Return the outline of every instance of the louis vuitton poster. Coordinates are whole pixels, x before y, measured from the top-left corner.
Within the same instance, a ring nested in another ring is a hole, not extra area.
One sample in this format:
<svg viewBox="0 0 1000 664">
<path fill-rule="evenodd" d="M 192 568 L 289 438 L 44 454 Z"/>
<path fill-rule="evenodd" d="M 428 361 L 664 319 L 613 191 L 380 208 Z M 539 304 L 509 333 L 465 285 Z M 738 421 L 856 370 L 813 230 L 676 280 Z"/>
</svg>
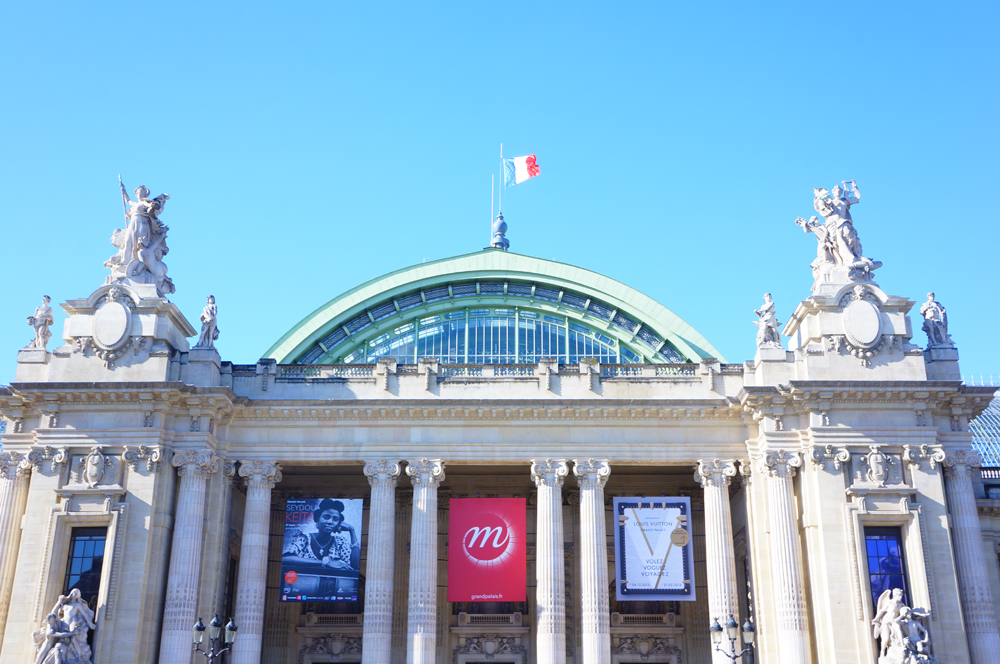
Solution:
<svg viewBox="0 0 1000 664">
<path fill-rule="evenodd" d="M 616 497 L 613 501 L 616 581 L 616 598 L 620 601 L 695 601 L 695 585 L 691 536 L 691 510 L 690 499 L 685 497 L 623 498 Z"/>
<path fill-rule="evenodd" d="M 358 597 L 363 499 L 333 499 L 287 499 L 282 556 L 281 601 L 356 601 Z"/>
</svg>

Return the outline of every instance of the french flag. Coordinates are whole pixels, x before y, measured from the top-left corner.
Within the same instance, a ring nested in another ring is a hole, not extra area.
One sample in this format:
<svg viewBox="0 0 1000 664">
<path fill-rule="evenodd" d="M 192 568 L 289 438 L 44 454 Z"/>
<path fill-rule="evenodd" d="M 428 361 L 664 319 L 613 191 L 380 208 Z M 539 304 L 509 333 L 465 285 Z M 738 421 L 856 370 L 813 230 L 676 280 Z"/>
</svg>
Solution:
<svg viewBox="0 0 1000 664">
<path fill-rule="evenodd" d="M 536 155 L 530 155 L 503 160 L 504 174 L 504 187 L 510 186 L 521 183 L 540 174 L 540 170 L 536 160 Z"/>
</svg>

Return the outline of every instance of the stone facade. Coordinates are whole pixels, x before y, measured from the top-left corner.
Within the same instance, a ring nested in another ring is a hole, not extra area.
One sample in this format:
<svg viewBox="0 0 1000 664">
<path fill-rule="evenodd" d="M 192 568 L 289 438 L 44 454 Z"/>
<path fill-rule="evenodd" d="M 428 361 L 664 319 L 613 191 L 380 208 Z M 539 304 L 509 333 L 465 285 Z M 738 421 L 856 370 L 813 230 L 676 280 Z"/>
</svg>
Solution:
<svg viewBox="0 0 1000 664">
<path fill-rule="evenodd" d="M 754 662 L 787 664 L 877 663 L 876 615 L 865 534 L 892 527 L 900 533 L 908 604 L 928 611 L 923 621 L 938 662 L 985 664 L 1000 650 L 996 605 L 1000 588 L 1000 500 L 985 496 L 968 425 L 991 401 L 993 389 L 962 384 L 954 345 L 924 350 L 912 343 L 911 300 L 885 294 L 870 278 L 878 262 L 858 256 L 825 265 L 822 243 L 812 291 L 783 328 L 791 349 L 776 343 L 774 304 L 759 317 L 768 321 L 755 358 L 738 365 L 684 355 L 691 346 L 640 320 L 631 332 L 650 346 L 642 363 L 547 357 L 513 363 L 455 363 L 439 357 L 385 358 L 362 364 L 284 363 L 281 353 L 248 366 L 223 361 L 212 343 L 189 348 L 195 329 L 154 284 L 113 279 L 86 298 L 67 302 L 63 347 L 21 351 L 15 383 L 0 388 L 0 413 L 8 422 L 0 462 L 0 664 L 26 664 L 36 657 L 31 635 L 66 588 L 68 547 L 75 528 L 108 529 L 95 609 L 94 662 L 190 664 L 192 624 L 200 617 L 233 616 L 240 627 L 232 658 L 240 664 L 329 662 L 578 664 L 726 662 L 709 643 L 709 626 L 716 618 L 755 624 Z M 316 606 L 278 601 L 284 500 L 314 495 L 365 498 L 361 550 L 363 590 L 358 602 Z M 692 603 L 619 602 L 614 599 L 611 498 L 628 495 L 692 497 L 696 598 Z M 447 603 L 448 500 L 479 496 L 528 497 L 528 601 L 524 603 Z M 543 274 L 546 262 L 491 250 L 455 261 L 481 262 L 502 293 L 472 275 L 470 298 L 551 297 L 537 306 L 542 313 L 575 307 L 610 327 L 623 313 L 569 293 L 599 286 L 560 284 Z M 391 300 L 403 329 L 406 276 L 338 312 L 325 329 L 305 323 L 288 336 L 304 350 L 357 333 L 350 329 L 364 303 Z M 428 289 L 415 279 L 416 304 L 431 307 Z M 603 302 L 627 301 L 613 281 Z M 373 304 L 366 313 L 373 324 L 383 315 Z M 824 226 L 803 222 L 809 232 L 825 234 Z M 442 298 L 462 295 L 449 285 Z"/>
</svg>

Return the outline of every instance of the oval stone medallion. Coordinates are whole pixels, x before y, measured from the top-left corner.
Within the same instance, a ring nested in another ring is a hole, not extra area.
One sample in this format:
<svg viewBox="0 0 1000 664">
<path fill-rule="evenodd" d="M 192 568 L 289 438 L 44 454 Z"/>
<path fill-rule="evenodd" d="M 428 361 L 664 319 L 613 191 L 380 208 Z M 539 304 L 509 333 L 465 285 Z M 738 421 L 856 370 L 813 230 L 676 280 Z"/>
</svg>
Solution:
<svg viewBox="0 0 1000 664">
<path fill-rule="evenodd" d="M 114 349 L 125 339 L 129 331 L 131 320 L 131 313 L 123 304 L 109 299 L 94 315 L 94 329 L 93 336 L 98 345 L 106 349 Z"/>
<path fill-rule="evenodd" d="M 845 331 L 849 339 L 854 345 L 867 348 L 875 345 L 881 337 L 881 315 L 879 309 L 869 301 L 859 299 L 850 303 L 844 312 L 844 319 Z"/>
</svg>

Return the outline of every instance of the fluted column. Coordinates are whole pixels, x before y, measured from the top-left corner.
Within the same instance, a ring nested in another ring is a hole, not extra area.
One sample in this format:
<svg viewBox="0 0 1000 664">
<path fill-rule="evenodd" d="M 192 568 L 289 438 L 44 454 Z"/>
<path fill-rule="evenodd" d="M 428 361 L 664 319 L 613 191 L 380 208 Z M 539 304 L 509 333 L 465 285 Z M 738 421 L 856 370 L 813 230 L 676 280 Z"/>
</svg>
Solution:
<svg viewBox="0 0 1000 664">
<path fill-rule="evenodd" d="M 244 479 L 247 490 L 241 542 L 234 621 L 238 628 L 238 637 L 233 645 L 231 664 L 259 664 L 261 657 L 270 529 L 271 493 L 276 483 L 282 480 L 281 467 L 276 461 L 241 461 L 238 475 Z"/>
<path fill-rule="evenodd" d="M 190 664 L 192 647 L 191 630 L 197 618 L 196 614 L 205 504 L 205 490 L 208 477 L 219 470 L 219 458 L 209 450 L 190 450 L 173 454 L 172 463 L 180 477 L 170 559 L 158 664 Z"/>
<path fill-rule="evenodd" d="M 31 466 L 26 457 L 16 452 L 0 453 L 0 645 L 2 645 L 17 562 L 21 531 L 21 521 L 25 510 Z"/>
<path fill-rule="evenodd" d="M 395 526 L 395 490 L 401 466 L 395 461 L 382 460 L 365 462 L 364 471 L 371 486 L 366 574 L 365 612 L 362 658 L 363 664 L 387 664 L 390 660 L 392 639 Z"/>
<path fill-rule="evenodd" d="M 537 571 L 536 594 L 537 638 L 537 664 L 564 664 L 566 660 L 564 548 L 561 486 L 569 471 L 565 459 L 532 460 L 531 475 L 538 489 L 537 504 L 536 567 Z"/>
<path fill-rule="evenodd" d="M 437 595 L 437 542 L 438 538 L 437 519 L 437 487 L 445 479 L 444 464 L 438 459 L 421 459 L 407 462 L 406 472 L 414 486 L 412 514 L 407 635 L 407 664 L 435 664 Z"/>
<path fill-rule="evenodd" d="M 718 619 L 721 626 L 725 625 L 727 617 L 731 615 L 739 625 L 734 545 L 729 494 L 729 486 L 736 473 L 734 461 L 716 459 L 711 461 L 699 460 L 696 478 L 703 486 L 705 509 L 706 557 L 709 615 L 712 620 Z M 713 661 L 717 664 L 731 664 L 731 659 L 724 654 L 713 650 Z"/>
<path fill-rule="evenodd" d="M 798 455 L 781 450 L 777 452 L 767 452 L 758 464 L 758 471 L 766 477 L 769 518 L 771 531 L 769 541 L 773 595 L 772 600 L 777 607 L 778 619 L 776 629 L 781 664 L 806 664 L 807 619 L 803 581 L 801 574 L 801 554 L 796 516 L 794 509 L 792 480 L 796 468 L 802 465 Z"/>
<path fill-rule="evenodd" d="M 978 452 L 962 450 L 947 454 L 944 463 L 945 467 L 948 510 L 952 518 L 953 535 L 963 611 L 966 624 L 966 632 L 973 664 L 985 664 L 996 661 L 1000 648 L 1000 637 L 989 578 L 989 572 L 983 552 L 983 541 L 972 482 L 972 470 L 982 464 Z"/>
<path fill-rule="evenodd" d="M 604 487 L 610 473 L 608 460 L 589 459 L 585 461 L 574 461 L 573 471 L 580 489 L 580 544 L 581 594 L 582 664 L 611 664 L 610 613 L 608 590 L 607 550 L 604 499 Z"/>
</svg>

